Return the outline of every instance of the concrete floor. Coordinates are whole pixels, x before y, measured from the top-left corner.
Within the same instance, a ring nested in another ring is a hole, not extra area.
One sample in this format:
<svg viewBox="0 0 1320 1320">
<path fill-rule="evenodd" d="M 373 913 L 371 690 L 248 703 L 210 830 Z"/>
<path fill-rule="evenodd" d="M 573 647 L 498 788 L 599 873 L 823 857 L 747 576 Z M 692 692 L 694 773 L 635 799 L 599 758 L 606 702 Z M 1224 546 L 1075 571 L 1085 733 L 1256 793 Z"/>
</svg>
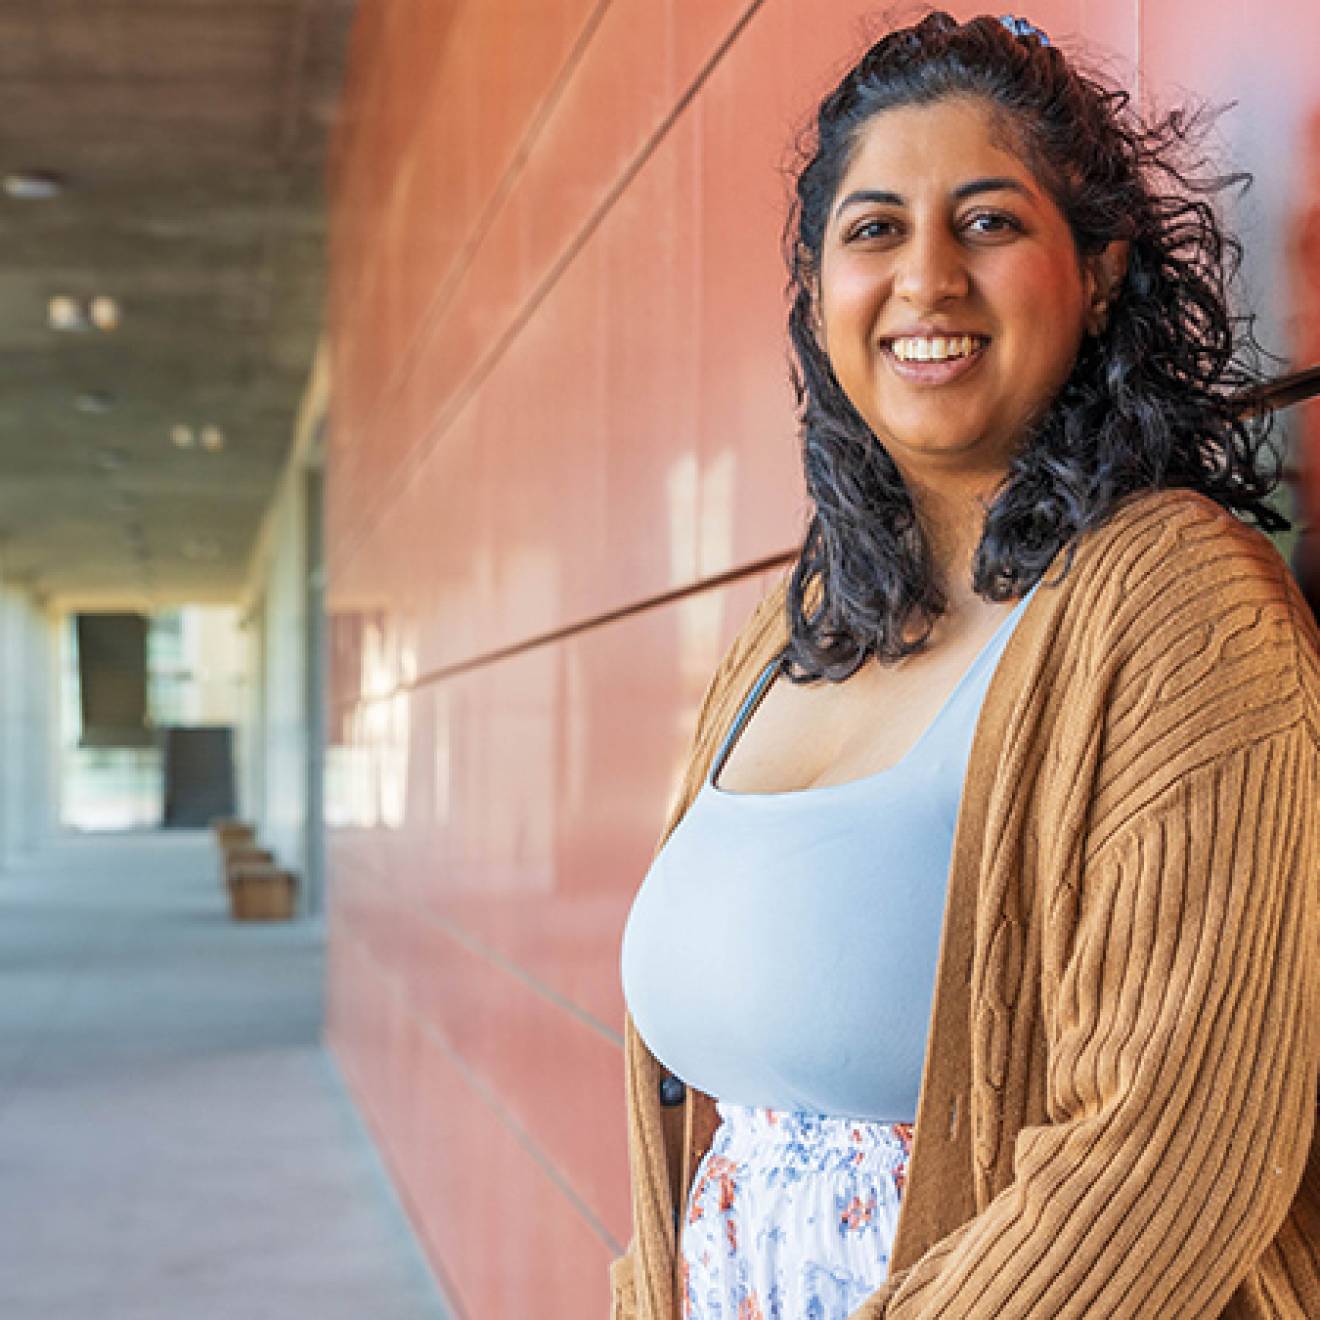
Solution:
<svg viewBox="0 0 1320 1320">
<path fill-rule="evenodd" d="M 69 837 L 32 862 L 0 876 L 0 1318 L 17 1320 L 444 1320 L 448 1315 L 371 1146 L 320 1043 L 323 935 L 317 923 L 235 924 L 229 920 L 205 834 Z"/>
</svg>

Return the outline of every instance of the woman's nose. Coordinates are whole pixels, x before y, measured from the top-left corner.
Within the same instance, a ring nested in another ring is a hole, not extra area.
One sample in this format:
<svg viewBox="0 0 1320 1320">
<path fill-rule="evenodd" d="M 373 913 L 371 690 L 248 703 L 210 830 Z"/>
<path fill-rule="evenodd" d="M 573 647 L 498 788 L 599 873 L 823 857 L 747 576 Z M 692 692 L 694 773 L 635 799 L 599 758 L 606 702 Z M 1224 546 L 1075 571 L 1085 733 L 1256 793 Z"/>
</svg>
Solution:
<svg viewBox="0 0 1320 1320">
<path fill-rule="evenodd" d="M 954 237 L 929 231 L 913 233 L 900 250 L 894 278 L 894 293 L 915 307 L 933 307 L 948 300 L 964 296 L 968 288 L 968 276 L 961 249 Z"/>
</svg>

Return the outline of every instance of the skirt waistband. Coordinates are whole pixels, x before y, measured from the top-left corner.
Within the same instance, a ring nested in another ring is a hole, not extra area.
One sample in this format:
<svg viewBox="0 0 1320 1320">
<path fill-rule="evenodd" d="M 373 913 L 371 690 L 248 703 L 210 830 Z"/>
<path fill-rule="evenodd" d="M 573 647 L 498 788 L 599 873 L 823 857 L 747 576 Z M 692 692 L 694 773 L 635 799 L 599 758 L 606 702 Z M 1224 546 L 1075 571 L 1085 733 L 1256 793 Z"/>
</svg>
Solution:
<svg viewBox="0 0 1320 1320">
<path fill-rule="evenodd" d="M 716 1107 L 722 1121 L 712 1140 L 712 1153 L 737 1161 L 771 1159 L 780 1167 L 819 1171 L 835 1168 L 856 1169 L 860 1164 L 875 1165 L 892 1169 L 906 1164 L 912 1145 L 913 1125 L 815 1114 L 798 1111 L 745 1106 L 718 1100 Z"/>
</svg>

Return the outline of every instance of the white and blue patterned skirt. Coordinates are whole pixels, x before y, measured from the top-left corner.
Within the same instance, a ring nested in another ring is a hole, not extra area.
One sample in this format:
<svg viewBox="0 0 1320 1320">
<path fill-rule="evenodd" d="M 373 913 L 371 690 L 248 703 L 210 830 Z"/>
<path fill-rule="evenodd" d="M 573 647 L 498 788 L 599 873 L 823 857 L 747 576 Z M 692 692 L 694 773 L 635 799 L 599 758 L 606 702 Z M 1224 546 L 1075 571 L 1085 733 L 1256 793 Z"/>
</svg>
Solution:
<svg viewBox="0 0 1320 1320">
<path fill-rule="evenodd" d="M 685 1320 L 842 1320 L 885 1281 L 912 1139 L 912 1126 L 720 1103 L 716 1106 L 722 1120 L 693 1180 L 681 1235 L 682 1314 Z"/>
</svg>

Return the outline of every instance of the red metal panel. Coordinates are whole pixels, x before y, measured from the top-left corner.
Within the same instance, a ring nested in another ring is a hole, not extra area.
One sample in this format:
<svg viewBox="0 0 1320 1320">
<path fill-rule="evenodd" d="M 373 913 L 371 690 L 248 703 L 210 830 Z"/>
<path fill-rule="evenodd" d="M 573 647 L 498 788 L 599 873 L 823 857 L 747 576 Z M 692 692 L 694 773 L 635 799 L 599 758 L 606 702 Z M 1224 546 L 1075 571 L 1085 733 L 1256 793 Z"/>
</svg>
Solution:
<svg viewBox="0 0 1320 1320">
<path fill-rule="evenodd" d="M 697 575 L 702 513 L 698 389 L 702 347 L 698 330 L 703 253 L 700 245 L 699 144 L 694 115 L 685 113 L 616 203 L 594 240 L 601 323 L 614 329 L 603 338 L 602 459 L 603 499 L 597 572 L 592 580 L 580 579 L 566 603 L 566 616 L 594 614 L 692 582 Z M 563 557 L 577 554 L 567 528 L 559 530 L 555 552 Z"/>
<path fill-rule="evenodd" d="M 336 379 L 336 413 L 343 426 L 371 432 L 378 444 L 372 465 L 361 472 L 353 508 L 360 514 L 366 487 L 388 467 L 378 445 L 384 439 L 391 454 L 411 439 L 383 426 L 378 401 L 400 376 L 426 309 L 440 291 L 449 268 L 477 232 L 482 215 L 555 85 L 594 7 L 593 0 L 546 0 L 530 7 L 513 0 L 415 0 L 389 5 L 363 5 L 342 120 L 334 201 L 335 227 L 344 233 L 333 245 L 332 299 L 342 326 L 352 325 L 353 350 Z"/>
<path fill-rule="evenodd" d="M 412 1064 L 392 1094 L 376 1066 L 385 1061 L 379 1044 L 397 992 L 367 957 L 346 946 L 339 954 L 342 979 L 353 987 L 350 993 L 334 993 L 331 1042 L 426 1248 L 466 1316 L 601 1315 L 609 1308 L 605 1269 L 616 1245 L 575 1208 L 572 1193 L 526 1143 L 513 1117 L 492 1104 L 478 1081 L 441 1039 L 417 1023 L 404 1028 L 396 1045 Z"/>
<path fill-rule="evenodd" d="M 616 1175 L 626 1164 L 626 1130 L 618 1108 L 620 1052 L 618 1043 L 589 1019 L 569 1012 L 519 969 L 515 971 L 472 944 L 470 937 L 412 918 L 412 958 L 404 968 L 403 988 L 420 1021 L 453 1054 L 483 1093 L 498 1097 L 498 1103 L 568 1190 L 619 1241 L 627 1240 L 628 1226 L 627 1183 Z M 407 923 L 409 916 L 400 909 L 396 918 Z"/>
<path fill-rule="evenodd" d="M 573 252 L 594 212 L 635 162 L 713 49 L 700 46 L 697 36 L 713 42 L 733 27 L 743 6 L 731 0 L 708 6 L 701 24 L 676 42 L 673 15 L 653 0 L 616 0 L 607 10 L 567 84 L 537 132 L 534 149 L 481 232 L 481 242 L 455 266 L 440 252 L 444 278 L 425 278 L 437 265 L 430 259 L 397 263 L 412 289 L 431 289 L 430 319 L 415 344 L 411 337 L 403 358 L 388 374 L 393 383 L 386 397 L 368 408 L 360 421 L 375 437 L 373 464 L 355 482 L 358 508 L 366 519 L 387 516 L 389 484 L 406 452 L 435 442 L 472 386 L 474 371 L 486 372 L 559 264 Z M 450 133 L 449 119 L 435 111 L 427 119 Z M 429 154 L 412 170 L 436 169 Z M 424 181 L 411 183 L 420 195 L 433 195 Z M 470 136 L 459 143 L 464 151 L 474 150 Z M 540 402 L 523 394 L 529 412 Z M 472 127 L 479 142 L 483 127 Z M 428 240 L 438 252 L 445 244 Z"/>
<path fill-rule="evenodd" d="M 759 13 L 714 72 L 693 111 L 700 125 L 701 303 L 698 336 L 702 349 L 698 394 L 702 481 L 700 571 L 703 576 L 726 572 L 741 563 L 789 548 L 800 537 L 803 490 L 787 364 L 783 262 L 779 243 L 789 196 L 780 170 L 806 108 L 794 73 L 797 57 L 789 5 L 771 5 Z"/>
<path fill-rule="evenodd" d="M 460 1281 L 460 1299 L 468 1316 L 598 1316 L 608 1313 L 606 1268 L 614 1249 L 580 1213 L 546 1167 L 521 1141 L 515 1129 L 486 1103 L 456 1060 L 427 1036 L 420 1072 L 413 1080 L 427 1120 L 413 1143 L 409 1167 L 421 1175 L 415 1201 L 443 1213 L 443 1236 L 431 1241 L 440 1249 L 450 1277 Z"/>
</svg>

